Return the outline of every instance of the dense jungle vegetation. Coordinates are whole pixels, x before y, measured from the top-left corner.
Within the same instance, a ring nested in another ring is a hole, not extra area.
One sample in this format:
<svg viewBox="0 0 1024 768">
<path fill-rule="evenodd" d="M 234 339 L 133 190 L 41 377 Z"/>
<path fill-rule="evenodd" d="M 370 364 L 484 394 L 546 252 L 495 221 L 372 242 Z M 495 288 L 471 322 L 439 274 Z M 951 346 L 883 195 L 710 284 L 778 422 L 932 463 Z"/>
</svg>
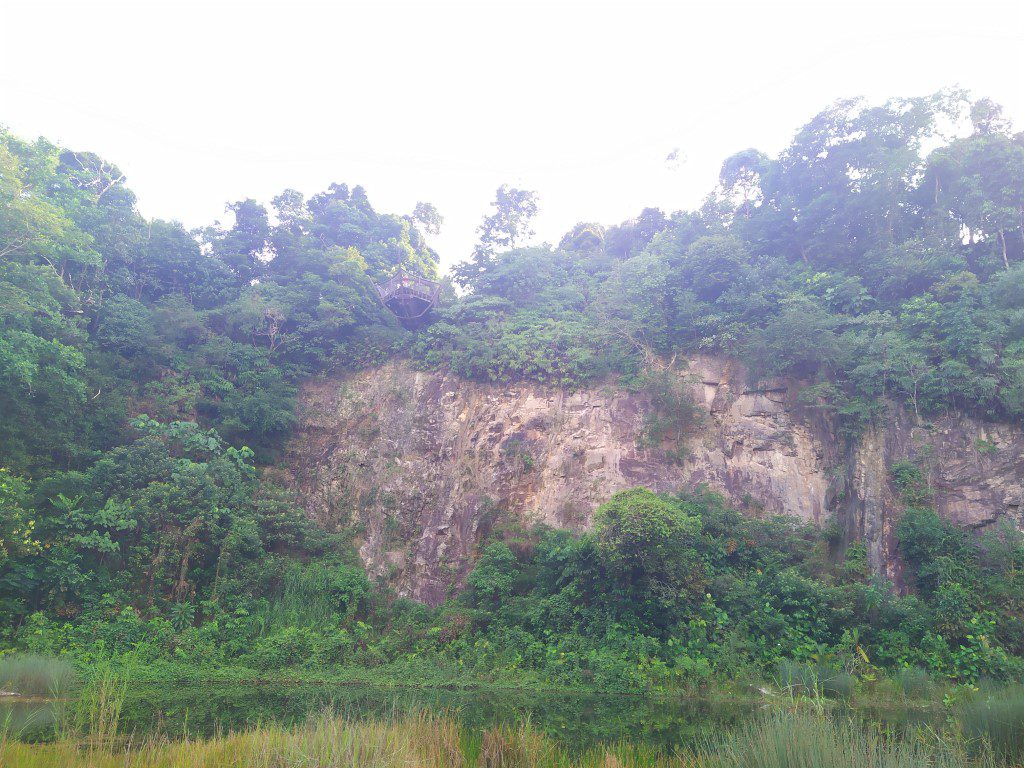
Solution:
<svg viewBox="0 0 1024 768">
<path fill-rule="evenodd" d="M 748 520 L 711 493 L 665 497 L 641 489 L 620 493 L 600 509 L 592 534 L 498 525 L 462 592 L 437 611 L 399 599 L 366 578 L 352 544 L 359 531 L 325 531 L 305 519 L 288 490 L 264 476 L 293 427 L 297 387 L 303 379 L 403 355 L 423 367 L 446 366 L 463 377 L 503 382 L 526 378 L 569 388 L 614 375 L 626 386 L 655 385 L 657 373 L 690 352 L 736 355 L 756 378 L 787 374 L 806 382 L 804 401 L 828 412 L 851 437 L 899 401 L 921 421 L 950 409 L 1020 424 L 1024 415 L 1024 134 L 1014 134 L 995 103 L 948 92 L 875 106 L 840 101 L 807 123 L 777 158 L 748 149 L 725 160 L 718 185 L 699 210 L 667 214 L 652 208 L 615 227 L 581 222 L 556 245 L 525 246 L 539 201 L 532 192 L 501 187 L 471 259 L 455 268 L 430 325 L 415 334 L 402 329 L 375 298 L 372 284 L 399 267 L 436 277 L 439 259 L 426 240 L 443 222 L 427 202 L 405 216 L 378 213 L 361 187 L 336 184 L 309 198 L 287 189 L 265 206 L 251 199 L 230 204 L 230 223 L 190 232 L 175 222 L 143 219 L 118 167 L 94 155 L 0 134 L 0 646 L 89 660 L 129 655 L 163 674 L 355 674 L 406 680 L 471 680 L 624 689 L 701 686 L 716 678 L 774 676 L 785 684 L 843 692 L 877 683 L 885 670 L 912 686 L 916 675 L 967 683 L 1024 676 L 1024 539 L 1009 526 L 980 536 L 954 528 L 935 515 L 921 471 L 909 464 L 893 469 L 907 508 L 897 530 L 910 594 L 900 595 L 868 571 L 863 547 L 838 548 L 835 535 L 782 519 Z"/>
</svg>

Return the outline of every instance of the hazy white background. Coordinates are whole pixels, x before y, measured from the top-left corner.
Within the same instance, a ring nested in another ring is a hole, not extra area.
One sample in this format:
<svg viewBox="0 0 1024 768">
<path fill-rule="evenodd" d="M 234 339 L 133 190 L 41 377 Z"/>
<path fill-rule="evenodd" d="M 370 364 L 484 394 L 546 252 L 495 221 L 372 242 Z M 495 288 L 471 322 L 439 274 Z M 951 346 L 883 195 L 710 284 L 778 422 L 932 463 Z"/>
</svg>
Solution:
<svg viewBox="0 0 1024 768">
<path fill-rule="evenodd" d="M 75 2 L 0 0 L 0 122 L 21 136 L 43 135 L 68 147 L 95 151 L 122 167 L 145 215 L 179 219 L 192 228 L 224 217 L 224 203 L 250 196 L 265 202 L 287 186 L 312 194 L 333 181 L 364 185 L 378 211 L 409 213 L 417 200 L 433 201 L 447 221 L 435 243 L 446 266 L 467 256 L 496 187 L 505 182 L 539 191 L 538 240 L 555 241 L 578 220 L 616 223 L 653 204 L 668 211 L 697 205 L 713 185 L 722 159 L 750 145 L 775 154 L 805 121 L 838 97 L 862 95 L 877 101 L 893 95 L 921 95 L 955 83 L 1002 102 L 1020 129 L 1024 112 L 1024 3 L 1001 0 L 851 2 L 471 2 Z M 679 162 L 665 160 L 678 147 Z"/>
</svg>

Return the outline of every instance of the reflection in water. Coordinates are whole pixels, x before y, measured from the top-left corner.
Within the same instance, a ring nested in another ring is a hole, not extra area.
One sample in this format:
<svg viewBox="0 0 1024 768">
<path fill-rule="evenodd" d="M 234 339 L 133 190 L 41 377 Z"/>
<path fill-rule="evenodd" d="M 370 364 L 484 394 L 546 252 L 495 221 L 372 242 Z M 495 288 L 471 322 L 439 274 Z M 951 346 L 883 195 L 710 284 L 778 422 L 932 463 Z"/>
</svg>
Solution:
<svg viewBox="0 0 1024 768">
<path fill-rule="evenodd" d="M 29 741 L 48 738 L 52 735 L 55 721 L 55 706 L 50 702 L 39 699 L 6 698 L 0 699 L 0 727 L 4 732 L 17 738 Z"/>
</svg>

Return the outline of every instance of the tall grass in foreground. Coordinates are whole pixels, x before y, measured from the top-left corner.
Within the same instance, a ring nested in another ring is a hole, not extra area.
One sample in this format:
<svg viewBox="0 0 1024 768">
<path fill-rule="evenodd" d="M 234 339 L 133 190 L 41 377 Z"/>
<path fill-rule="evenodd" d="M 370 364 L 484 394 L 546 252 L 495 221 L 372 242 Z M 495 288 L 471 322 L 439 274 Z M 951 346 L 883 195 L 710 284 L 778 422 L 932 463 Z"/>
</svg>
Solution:
<svg viewBox="0 0 1024 768">
<path fill-rule="evenodd" d="M 129 673 L 122 669 L 117 669 L 109 662 L 99 662 L 94 665 L 92 674 L 75 702 L 67 705 L 58 702 L 58 738 L 65 741 L 80 741 L 87 739 L 91 744 L 109 747 L 115 744 L 119 734 L 120 719 L 129 683 Z"/>
<path fill-rule="evenodd" d="M 961 706 L 959 717 L 965 736 L 970 739 L 981 740 L 991 745 L 992 750 L 1001 760 L 1012 765 L 1024 765 L 1024 686 L 1014 686 L 994 692 L 983 698 L 978 698 Z"/>
<path fill-rule="evenodd" d="M 717 768 L 873 768 L 954 768 L 966 766 L 995 766 L 986 750 L 981 749 L 974 758 L 968 757 L 963 744 L 951 743 L 925 731 L 914 736 L 886 735 L 874 728 L 868 728 L 847 720 L 837 720 L 821 717 L 780 714 L 763 721 L 748 723 L 735 730 L 721 744 L 701 750 L 696 765 Z"/>
<path fill-rule="evenodd" d="M 24 696 L 49 696 L 58 695 L 71 689 L 76 680 L 75 669 L 63 659 L 32 654 L 13 654 L 0 657 L 0 690 Z"/>
<path fill-rule="evenodd" d="M 983 747 L 972 756 L 932 734 L 883 736 L 853 723 L 789 712 L 751 723 L 702 748 L 666 755 L 647 747 L 622 743 L 593 749 L 574 757 L 528 724 L 516 726 L 498 726 L 472 735 L 449 717 L 425 714 L 398 721 L 353 722 L 326 714 L 294 729 L 272 726 L 208 739 L 169 741 L 154 738 L 136 743 L 102 744 L 65 738 L 51 744 L 27 745 L 0 737 L 0 764 L 8 768 L 286 768 L 383 768 L 397 765 L 406 768 L 670 768 L 968 768 L 993 768 L 998 765 Z"/>
</svg>

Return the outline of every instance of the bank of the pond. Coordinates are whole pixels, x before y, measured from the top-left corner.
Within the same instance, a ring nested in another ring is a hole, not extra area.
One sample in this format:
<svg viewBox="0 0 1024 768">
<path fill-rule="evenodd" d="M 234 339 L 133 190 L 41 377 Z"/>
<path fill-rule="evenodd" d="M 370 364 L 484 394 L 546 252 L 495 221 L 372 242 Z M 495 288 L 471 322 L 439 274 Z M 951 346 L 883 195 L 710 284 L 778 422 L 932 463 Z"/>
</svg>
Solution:
<svg viewBox="0 0 1024 768">
<path fill-rule="evenodd" d="M 594 746 L 575 755 L 528 723 L 471 730 L 454 717 L 423 714 L 396 720 L 357 721 L 326 715 L 298 727 L 267 726 L 208 738 L 169 740 L 157 737 L 128 743 L 110 734 L 103 740 L 71 733 L 49 744 L 24 744 L 0 736 L 0 762 L 10 768 L 231 768 L 370 766 L 420 766 L 432 768 L 511 767 L 579 768 L 660 766 L 666 768 L 885 768 L 991 768 L 1014 765 L 1019 755 L 998 755 L 986 739 L 964 740 L 953 733 L 929 731 L 886 733 L 849 720 L 797 713 L 778 713 L 705 738 L 694 746 L 668 751 L 626 740 Z"/>
<path fill-rule="evenodd" d="M 844 711 L 872 712 L 871 718 L 883 722 L 938 721 L 948 707 L 973 696 L 976 689 L 937 684 L 913 688 L 885 678 L 870 685 L 858 685 L 843 695 L 832 695 L 816 686 L 783 685 L 781 680 L 720 680 L 698 688 L 692 687 L 670 690 L 620 691 L 578 686 L 557 686 L 527 674 L 515 679 L 502 676 L 486 679 L 458 674 L 458 670 L 399 663 L 373 668 L 296 668 L 266 672 L 243 667 L 198 667 L 161 661 L 141 665 L 126 657 L 96 665 L 80 665 L 80 676 L 87 684 L 95 674 L 113 674 L 131 681 L 129 701 L 148 702 L 151 713 L 164 725 L 187 709 L 192 728 L 211 732 L 195 714 L 206 707 L 221 716 L 214 726 L 242 727 L 254 721 L 294 723 L 319 708 L 346 703 L 345 710 L 361 716 L 395 708 L 393 702 L 413 702 L 433 710 L 471 708 L 509 714 L 514 710 L 535 717 L 551 702 L 560 702 L 555 709 L 571 712 L 586 708 L 621 713 L 651 713 L 649 720 L 661 720 L 666 712 L 687 718 L 727 713 L 717 725 L 735 723 L 734 713 L 773 709 L 804 709 L 817 712 Z M 143 715 L 130 718 L 134 726 L 148 732 Z M 399 706 L 401 712 L 415 711 L 416 707 Z"/>
<path fill-rule="evenodd" d="M 951 711 L 937 702 L 837 701 L 766 690 L 759 699 L 718 696 L 627 696 L 605 693 L 535 691 L 493 688 L 459 689 L 342 684 L 272 683 L 113 683 L 123 691 L 117 700 L 120 730 L 136 739 L 157 736 L 174 739 L 248 730 L 255 724 L 297 727 L 327 710 L 352 721 L 401 719 L 425 712 L 456 716 L 468 729 L 481 730 L 498 725 L 528 722 L 575 755 L 598 744 L 624 740 L 668 750 L 694 744 L 704 738 L 738 726 L 773 710 L 843 717 L 880 729 L 943 728 Z M 74 696 L 54 705 L 37 701 L 11 706 L 0 703 L 0 722 L 7 716 L 13 733 L 25 740 L 53 740 L 60 718 L 80 717 L 82 707 Z M 96 680 L 85 680 L 80 699 L 95 698 Z M 111 677 L 98 684 L 110 688 Z"/>
<path fill-rule="evenodd" d="M 756 712 L 755 705 L 734 701 L 665 696 L 626 696 L 617 694 L 494 688 L 458 689 L 405 686 L 373 686 L 350 683 L 146 683 L 134 681 L 125 688 L 119 711 L 121 731 L 140 737 L 158 735 L 173 738 L 214 735 L 221 732 L 245 730 L 256 723 L 296 726 L 327 710 L 352 720 L 395 719 L 426 712 L 456 715 L 467 727 L 478 730 L 500 724 L 528 722 L 575 753 L 598 743 L 628 739 L 665 748 L 692 743 L 705 732 L 737 725 Z M 14 709 L 21 738 L 46 741 L 54 736 L 54 707 L 39 702 Z M 85 680 L 83 695 L 96 684 Z M 63 705 L 78 708 L 73 700 Z M 4 704 L 0 704 L 0 721 L 3 717 Z"/>
<path fill-rule="evenodd" d="M 575 758 L 600 744 L 625 742 L 666 752 L 691 747 L 760 719 L 768 712 L 835 718 L 883 733 L 940 733 L 953 723 L 973 740 L 989 738 L 1013 742 L 1024 727 L 1024 695 L 1019 687 L 957 687 L 914 676 L 859 681 L 842 689 L 813 678 L 801 682 L 794 676 L 772 680 L 722 681 L 702 688 L 641 693 L 555 688 L 541 681 L 490 679 L 456 676 L 457 670 L 437 669 L 426 675 L 420 664 L 395 664 L 371 668 L 301 667 L 268 673 L 241 667 L 203 667 L 164 662 L 142 664 L 131 655 L 105 660 L 77 661 L 77 675 L 66 658 L 5 657 L 0 665 L 6 678 L 22 688 L 34 687 L 38 693 L 60 688 L 60 702 L 50 703 L 36 697 L 0 703 L 0 718 L 8 737 L 25 741 L 58 742 L 67 735 L 69 721 L 93 729 L 91 709 L 97 700 L 117 709 L 118 730 L 134 740 L 193 740 L 249 731 L 255 726 L 300 729 L 327 711 L 348 722 L 393 722 L 426 715 L 457 718 L 462 728 L 474 733 L 526 722 Z"/>
</svg>

